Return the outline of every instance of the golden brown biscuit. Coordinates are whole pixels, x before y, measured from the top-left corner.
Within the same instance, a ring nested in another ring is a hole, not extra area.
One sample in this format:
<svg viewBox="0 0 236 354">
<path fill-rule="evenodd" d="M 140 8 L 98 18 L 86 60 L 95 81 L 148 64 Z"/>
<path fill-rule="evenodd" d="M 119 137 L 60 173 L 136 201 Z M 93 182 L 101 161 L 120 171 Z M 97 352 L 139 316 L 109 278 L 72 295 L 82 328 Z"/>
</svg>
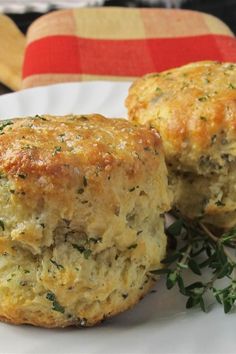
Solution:
<svg viewBox="0 0 236 354">
<path fill-rule="evenodd" d="M 162 137 L 174 195 L 174 204 L 186 215 L 191 218 L 201 217 L 204 221 L 219 227 L 228 228 L 236 225 L 236 114 L 236 64 L 213 62 L 207 61 L 194 63 L 158 74 L 150 74 L 136 81 L 130 89 L 126 102 L 130 119 L 137 122 L 155 127 L 160 133 Z"/>
<path fill-rule="evenodd" d="M 149 289 L 154 280 L 150 270 L 161 267 L 160 263 L 165 254 L 166 240 L 164 233 L 162 213 L 169 209 L 169 198 L 167 188 L 167 174 L 160 139 L 157 133 L 142 127 L 137 127 L 125 120 L 110 120 L 98 115 L 54 117 L 47 115 L 2 122 L 0 140 L 0 227 L 1 231 L 0 244 L 0 319 L 18 324 L 25 323 L 48 327 L 63 327 L 71 325 L 90 326 L 107 317 L 125 310 L 134 305 Z"/>
</svg>

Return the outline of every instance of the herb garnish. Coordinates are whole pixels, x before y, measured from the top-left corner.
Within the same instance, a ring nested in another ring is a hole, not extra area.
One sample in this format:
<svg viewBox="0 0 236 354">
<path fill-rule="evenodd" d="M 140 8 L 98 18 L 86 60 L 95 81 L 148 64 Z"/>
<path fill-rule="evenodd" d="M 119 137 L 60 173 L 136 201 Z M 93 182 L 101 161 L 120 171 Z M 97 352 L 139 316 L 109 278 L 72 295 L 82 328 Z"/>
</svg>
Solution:
<svg viewBox="0 0 236 354">
<path fill-rule="evenodd" d="M 50 258 L 50 262 L 58 268 L 56 269 L 64 269 L 64 266 L 60 264 L 58 264 L 55 260 L 51 259 Z"/>
<path fill-rule="evenodd" d="M 84 255 L 84 258 L 87 259 L 89 258 L 92 253 L 92 251 L 90 249 L 86 248 L 83 246 L 81 246 L 76 244 L 72 244 L 73 248 L 74 248 Z"/>
<path fill-rule="evenodd" d="M 13 124 L 14 123 L 10 120 L 6 121 L 4 121 L 0 126 L 0 131 L 1 131 L 6 127 Z"/>
<path fill-rule="evenodd" d="M 0 227 L 4 232 L 5 230 L 5 226 L 3 221 L 1 219 L 0 222 Z"/>
<path fill-rule="evenodd" d="M 87 179 L 84 175 L 83 178 L 83 186 L 86 187 L 87 187 L 88 184 Z M 83 194 L 84 192 L 84 188 L 79 188 L 77 191 L 78 194 Z"/>
<path fill-rule="evenodd" d="M 58 153 L 62 151 L 62 147 L 60 146 L 55 146 L 54 149 L 53 154 L 52 152 L 52 156 L 54 156 Z"/>
<path fill-rule="evenodd" d="M 44 117 L 37 114 L 36 116 L 35 114 L 35 118 L 45 121 L 46 121 L 48 120 Z"/>
<path fill-rule="evenodd" d="M 93 237 L 91 237 L 90 236 L 89 241 L 95 243 L 96 244 L 97 243 L 101 243 L 102 241 L 102 237 L 95 237 L 97 238 Z"/>
<path fill-rule="evenodd" d="M 225 206 L 225 202 L 224 204 L 223 202 L 219 200 L 214 203 L 218 206 Z"/>
<path fill-rule="evenodd" d="M 206 100 L 210 97 L 206 96 L 202 96 L 197 99 L 201 102 L 203 102 L 208 101 Z"/>
<path fill-rule="evenodd" d="M 236 228 L 224 233 L 220 236 L 215 236 L 205 225 L 200 222 L 188 220 L 177 212 L 173 212 L 174 216 L 178 218 L 166 231 L 172 243 L 176 245 L 174 250 L 169 255 L 162 263 L 166 265 L 166 268 L 152 271 L 151 274 L 166 274 L 166 285 L 169 290 L 177 285 L 181 294 L 187 297 L 186 308 L 190 308 L 198 306 L 206 313 L 205 298 L 206 293 L 211 293 L 218 303 L 223 305 L 225 314 L 232 310 L 236 303 L 236 260 L 229 248 L 236 249 Z M 186 286 L 184 276 L 186 268 L 199 277 L 196 281 Z M 217 279 L 227 278 L 227 285 L 219 289 L 217 285 Z M 206 282 L 203 277 L 201 279 L 202 274 L 205 269 L 210 270 L 210 276 Z"/>
<path fill-rule="evenodd" d="M 50 292 L 48 292 L 46 296 L 46 300 L 47 299 L 52 302 L 53 308 L 52 306 L 52 310 L 62 313 L 66 312 L 65 311 L 64 307 L 59 304 L 54 293 Z"/>
<path fill-rule="evenodd" d="M 157 91 L 155 92 L 161 94 L 162 93 L 162 89 L 160 87 L 156 87 L 155 91 Z"/>
<path fill-rule="evenodd" d="M 20 173 L 19 172 L 18 177 L 22 179 L 26 179 L 27 175 L 22 173 Z"/>
<path fill-rule="evenodd" d="M 231 89 L 236 89 L 236 86 L 234 84 L 230 83 L 228 87 Z"/>
<path fill-rule="evenodd" d="M 128 245 L 128 250 L 133 249 L 135 249 L 137 246 L 137 244 L 133 244 L 129 246 Z"/>
<path fill-rule="evenodd" d="M 85 188 L 88 184 L 86 176 L 83 176 L 83 184 Z"/>
</svg>

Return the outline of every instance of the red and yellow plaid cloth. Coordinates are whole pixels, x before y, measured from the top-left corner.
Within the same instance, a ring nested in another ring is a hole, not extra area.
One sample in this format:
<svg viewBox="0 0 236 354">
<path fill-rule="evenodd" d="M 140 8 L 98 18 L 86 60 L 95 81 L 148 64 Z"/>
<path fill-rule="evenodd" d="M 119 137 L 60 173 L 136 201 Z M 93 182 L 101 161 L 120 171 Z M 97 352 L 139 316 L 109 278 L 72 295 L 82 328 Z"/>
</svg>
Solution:
<svg viewBox="0 0 236 354">
<path fill-rule="evenodd" d="M 35 21 L 28 31 L 23 71 L 23 87 L 30 87 L 59 82 L 105 79 L 112 80 L 129 80 L 149 72 L 161 71 L 170 68 L 182 65 L 189 62 L 201 60 L 215 60 L 236 62 L 236 40 L 233 34 L 227 26 L 217 18 L 203 13 L 184 10 L 110 8 L 90 8 L 58 11 L 44 16 Z"/>
</svg>

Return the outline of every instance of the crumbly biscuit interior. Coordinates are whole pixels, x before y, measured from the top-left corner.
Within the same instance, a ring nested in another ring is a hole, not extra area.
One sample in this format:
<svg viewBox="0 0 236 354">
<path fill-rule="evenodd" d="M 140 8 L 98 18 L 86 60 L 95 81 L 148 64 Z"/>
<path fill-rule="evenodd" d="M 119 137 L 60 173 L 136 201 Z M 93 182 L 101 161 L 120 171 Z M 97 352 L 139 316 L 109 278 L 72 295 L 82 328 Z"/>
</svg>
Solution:
<svg viewBox="0 0 236 354">
<path fill-rule="evenodd" d="M 99 188 L 83 175 L 78 185 L 68 185 L 66 192 L 59 189 L 57 193 L 49 194 L 37 193 L 34 198 L 28 198 L 26 189 L 3 174 L 0 180 L 0 226 L 1 230 L 0 245 L 0 314 L 5 318 L 16 323 L 30 323 L 46 326 L 91 325 L 114 313 L 122 311 L 131 306 L 146 292 L 153 280 L 150 270 L 162 267 L 160 263 L 165 254 L 166 239 L 162 214 L 167 207 L 169 201 L 164 183 L 166 171 L 164 165 L 158 176 L 151 174 L 134 185 L 128 180 L 121 168 L 103 178 Z"/>
</svg>

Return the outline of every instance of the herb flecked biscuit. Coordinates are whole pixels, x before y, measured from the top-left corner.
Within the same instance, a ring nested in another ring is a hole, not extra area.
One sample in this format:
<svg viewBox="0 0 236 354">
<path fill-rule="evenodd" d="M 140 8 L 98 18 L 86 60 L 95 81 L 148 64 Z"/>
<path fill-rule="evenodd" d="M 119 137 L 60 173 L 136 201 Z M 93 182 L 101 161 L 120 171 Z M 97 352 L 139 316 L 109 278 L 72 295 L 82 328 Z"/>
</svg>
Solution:
<svg viewBox="0 0 236 354">
<path fill-rule="evenodd" d="M 144 127 L 137 127 L 125 120 L 110 120 L 98 115 L 54 117 L 47 115 L 2 122 L 0 140 L 0 227 L 1 231 L 0 244 L 0 319 L 17 324 L 25 323 L 48 327 L 62 327 L 72 325 L 90 326 L 107 317 L 125 310 L 134 305 L 148 290 L 153 282 L 153 276 L 150 271 L 161 267 L 160 263 L 165 255 L 166 241 L 163 224 L 163 214 L 169 207 L 169 197 L 167 187 L 167 174 L 159 134 Z"/>
<path fill-rule="evenodd" d="M 126 103 L 131 120 L 155 127 L 160 133 L 162 138 L 167 162 L 170 174 L 170 181 L 174 195 L 174 203 L 183 214 L 191 218 L 202 218 L 206 222 L 218 227 L 229 228 L 236 225 L 236 64 L 213 62 L 198 62 L 157 74 L 150 74 L 136 81 L 130 89 Z"/>
</svg>

